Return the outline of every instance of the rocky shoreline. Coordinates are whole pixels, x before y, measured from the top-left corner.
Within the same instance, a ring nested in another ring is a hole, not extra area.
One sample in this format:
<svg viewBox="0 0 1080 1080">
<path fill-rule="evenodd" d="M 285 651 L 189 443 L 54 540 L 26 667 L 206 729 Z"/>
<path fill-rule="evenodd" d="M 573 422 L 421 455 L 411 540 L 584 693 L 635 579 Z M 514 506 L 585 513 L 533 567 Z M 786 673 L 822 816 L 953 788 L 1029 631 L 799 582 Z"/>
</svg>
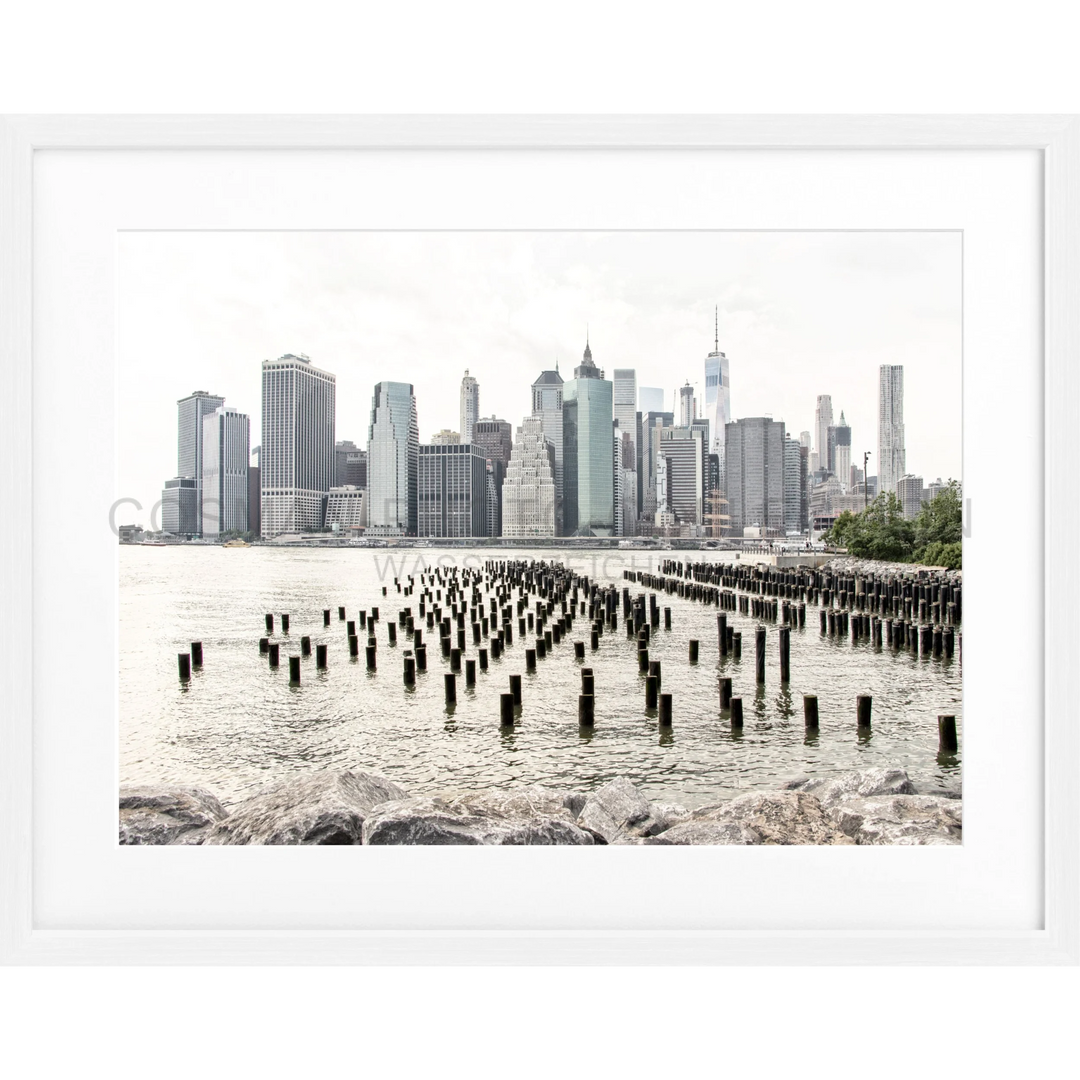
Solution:
<svg viewBox="0 0 1080 1080">
<path fill-rule="evenodd" d="M 358 771 L 319 771 L 271 785 L 228 810 L 211 792 L 195 787 L 144 785 L 121 787 L 119 798 L 119 843 L 123 845 L 407 844 L 568 845 L 624 844 L 641 845 L 925 845 L 960 844 L 962 836 L 962 799 L 945 792 L 918 792 L 903 768 L 877 768 L 820 779 L 795 777 L 773 792 L 753 792 L 695 809 L 649 801 L 627 778 L 619 777 L 588 793 L 537 786 L 464 795 L 412 795 L 385 777 Z"/>
</svg>

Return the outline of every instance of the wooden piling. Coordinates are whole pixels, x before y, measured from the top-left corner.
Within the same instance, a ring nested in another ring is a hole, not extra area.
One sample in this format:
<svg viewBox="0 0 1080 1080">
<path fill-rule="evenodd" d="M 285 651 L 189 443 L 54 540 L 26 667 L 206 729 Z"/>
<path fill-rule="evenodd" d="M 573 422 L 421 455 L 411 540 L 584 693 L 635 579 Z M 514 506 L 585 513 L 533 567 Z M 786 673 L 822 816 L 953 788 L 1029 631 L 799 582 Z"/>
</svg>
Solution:
<svg viewBox="0 0 1080 1080">
<path fill-rule="evenodd" d="M 782 683 L 786 683 L 790 681 L 790 628 L 786 626 L 781 626 L 778 632 L 779 637 L 780 679 Z"/>
<path fill-rule="evenodd" d="M 288 633 L 290 624 L 289 615 L 283 613 L 281 616 L 281 625 L 283 633 Z"/>
<path fill-rule="evenodd" d="M 595 699 L 593 695 L 580 694 L 578 700 L 578 713 L 579 725 L 584 726 L 593 726 L 594 722 L 595 706 Z"/>
<path fill-rule="evenodd" d="M 465 662 L 465 681 L 466 687 L 474 687 L 476 680 L 476 660 L 473 658 L 467 658 Z"/>
<path fill-rule="evenodd" d="M 265 626 L 268 634 L 273 634 L 274 630 L 274 615 L 268 612 L 265 616 Z"/>
<path fill-rule="evenodd" d="M 806 729 L 816 730 L 819 726 L 818 699 L 817 695 L 804 695 L 804 721 Z"/>
<path fill-rule="evenodd" d="M 290 683 L 299 685 L 301 676 L 301 661 L 299 656 L 293 655 L 289 657 Z"/>
<path fill-rule="evenodd" d="M 324 669 L 327 667 L 327 654 L 328 648 L 326 644 L 321 643 L 316 645 L 316 664 L 317 668 Z"/>
<path fill-rule="evenodd" d="M 488 650 L 485 648 L 481 648 L 478 652 L 478 657 L 479 667 L 482 672 L 488 670 Z"/>
<path fill-rule="evenodd" d="M 448 705 L 456 704 L 456 674 L 448 672 L 444 674 L 445 703 Z"/>
<path fill-rule="evenodd" d="M 655 676 L 649 675 L 645 681 L 645 706 L 646 710 L 656 710 L 658 705 L 658 681 Z"/>
<path fill-rule="evenodd" d="M 182 681 L 189 681 L 191 674 L 191 657 L 189 653 L 178 653 L 178 663 L 179 679 Z"/>
<path fill-rule="evenodd" d="M 375 671 L 377 667 L 376 657 L 377 653 L 376 646 L 368 644 L 365 649 L 366 657 L 366 666 L 369 671 Z"/>
<path fill-rule="evenodd" d="M 509 683 L 513 704 L 516 706 L 522 706 L 522 676 L 519 674 L 511 674 L 509 677 Z"/>
<path fill-rule="evenodd" d="M 698 663 L 699 651 L 699 641 L 695 639 L 690 639 L 689 644 L 689 663 L 694 664 Z"/>
<path fill-rule="evenodd" d="M 763 627 L 758 627 L 755 634 L 756 654 L 756 679 L 758 684 L 765 684 L 765 666 L 766 629 Z"/>
<path fill-rule="evenodd" d="M 328 627 L 330 624 L 330 617 L 331 613 L 330 609 L 323 609 L 323 623 L 324 627 Z"/>
<path fill-rule="evenodd" d="M 301 637 L 301 652 L 303 656 L 311 656 L 311 641 L 310 636 L 305 635 Z"/>
<path fill-rule="evenodd" d="M 939 741 L 939 752 L 951 754 L 955 754 L 958 749 L 958 743 L 956 725 L 956 719 L 954 715 L 938 715 Z"/>
<path fill-rule="evenodd" d="M 460 673 L 461 669 L 461 651 L 456 648 L 450 650 L 449 656 L 451 672 Z"/>
<path fill-rule="evenodd" d="M 426 654 L 426 645 L 420 644 L 415 647 L 416 670 L 421 673 L 427 671 Z"/>
<path fill-rule="evenodd" d="M 275 642 L 276 643 L 270 643 L 268 653 L 268 661 L 270 667 L 279 667 L 279 644 Z"/>
<path fill-rule="evenodd" d="M 515 720 L 514 710 L 515 706 L 514 695 L 511 693 L 502 693 L 500 696 L 500 723 L 502 727 L 513 727 Z"/>
<path fill-rule="evenodd" d="M 672 727 L 672 722 L 673 702 L 672 694 L 668 693 L 661 693 L 659 700 L 659 723 L 661 727 Z"/>
<path fill-rule="evenodd" d="M 733 691 L 733 680 L 729 677 L 722 677 L 720 680 L 720 708 L 722 711 L 730 708 Z"/>
<path fill-rule="evenodd" d="M 266 654 L 269 650 L 269 639 L 265 637 L 260 638 L 259 645 L 259 650 L 260 654 Z"/>
<path fill-rule="evenodd" d="M 193 667 L 201 667 L 203 662 L 202 642 L 195 641 L 191 643 L 191 662 Z"/>
<path fill-rule="evenodd" d="M 730 725 L 732 729 L 738 730 L 743 728 L 743 703 L 741 697 L 733 697 L 730 702 Z"/>
<path fill-rule="evenodd" d="M 857 713 L 858 727 L 862 729 L 869 729 L 871 726 L 871 719 L 872 697 L 869 695 L 857 695 Z"/>
</svg>

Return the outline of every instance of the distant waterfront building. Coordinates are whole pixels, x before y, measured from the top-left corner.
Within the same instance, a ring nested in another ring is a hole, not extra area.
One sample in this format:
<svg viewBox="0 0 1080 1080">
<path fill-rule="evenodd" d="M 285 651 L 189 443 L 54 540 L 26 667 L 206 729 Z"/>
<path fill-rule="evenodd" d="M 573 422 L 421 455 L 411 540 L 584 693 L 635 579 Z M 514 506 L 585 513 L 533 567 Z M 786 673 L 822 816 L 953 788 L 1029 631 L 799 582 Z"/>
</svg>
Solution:
<svg viewBox="0 0 1080 1080">
<path fill-rule="evenodd" d="M 367 455 L 365 450 L 359 448 L 351 441 L 338 441 L 335 445 L 335 475 L 334 480 L 335 486 L 350 486 L 358 488 L 367 488 Z"/>
<path fill-rule="evenodd" d="M 502 536 L 512 538 L 555 537 L 555 466 L 554 447 L 545 436 L 542 419 L 538 417 L 526 417 L 518 428 L 502 489 Z"/>
<path fill-rule="evenodd" d="M 257 446 L 251 452 L 256 464 L 249 463 L 248 472 L 248 531 L 257 535 L 261 535 L 261 494 L 260 469 L 259 462 L 262 448 Z"/>
<path fill-rule="evenodd" d="M 883 493 L 896 492 L 898 482 L 906 473 L 906 459 L 903 411 L 903 365 L 881 365 L 879 372 L 879 420 L 878 443 L 878 491 Z"/>
<path fill-rule="evenodd" d="M 638 409 L 644 415 L 651 412 L 659 414 L 664 412 L 664 392 L 662 388 L 646 387 L 639 387 L 638 396 Z"/>
<path fill-rule="evenodd" d="M 849 482 L 851 463 L 851 429 L 846 423 L 843 411 L 841 411 L 840 421 L 832 431 L 833 439 L 833 458 L 830 469 L 839 480 L 843 486 L 847 487 Z"/>
<path fill-rule="evenodd" d="M 460 434 L 462 443 L 469 443 L 473 441 L 473 426 L 479 418 L 479 388 L 477 380 L 469 375 L 468 369 L 466 369 L 462 380 L 460 392 Z"/>
<path fill-rule="evenodd" d="M 726 426 L 727 494 L 731 531 L 740 537 L 748 528 L 760 530 L 760 535 L 781 535 L 785 530 L 785 424 L 765 417 L 754 417 L 731 422 Z"/>
<path fill-rule="evenodd" d="M 442 429 L 433 435 L 431 441 L 431 445 L 459 445 L 464 441 L 469 441 L 466 439 L 464 440 L 459 432 L 448 430 L 450 429 Z"/>
<path fill-rule="evenodd" d="M 367 525 L 366 494 L 364 490 L 353 485 L 340 485 L 331 488 L 328 494 L 325 523 L 327 528 L 339 533 L 356 535 L 363 532 Z"/>
<path fill-rule="evenodd" d="M 384 381 L 376 384 L 373 395 L 368 438 L 368 532 L 375 536 L 416 536 L 418 524 L 418 476 L 419 434 L 416 401 L 412 384 Z"/>
<path fill-rule="evenodd" d="M 924 501 L 933 501 L 940 493 L 948 488 L 948 483 L 942 481 L 940 477 L 928 485 Z"/>
<path fill-rule="evenodd" d="M 563 406 L 564 382 L 556 365 L 555 370 L 544 370 L 532 385 L 532 416 L 541 420 L 544 436 L 553 447 L 555 475 L 555 498 L 556 536 L 564 535 L 564 427 Z"/>
<path fill-rule="evenodd" d="M 818 452 L 815 450 L 810 453 L 809 458 L 808 467 L 811 474 L 817 473 L 822 466 Z"/>
<path fill-rule="evenodd" d="M 620 434 L 629 440 L 630 446 L 631 469 L 634 473 L 632 486 L 627 487 L 625 475 L 620 481 L 622 487 L 621 498 L 622 531 L 618 535 L 631 535 L 635 534 L 638 512 L 638 497 L 636 475 L 637 445 L 637 382 L 635 369 L 613 369 L 613 415 Z M 627 465 L 621 445 L 615 450 L 616 470 L 626 472 Z"/>
<path fill-rule="evenodd" d="M 513 429 L 510 423 L 493 416 L 475 421 L 473 432 L 473 444 L 480 447 L 486 458 L 488 470 L 489 503 L 488 508 L 490 524 L 487 535 L 501 536 L 502 488 L 513 447 Z"/>
<path fill-rule="evenodd" d="M 640 458 L 638 469 L 638 482 L 642 492 L 640 504 L 639 520 L 652 524 L 660 505 L 658 498 L 657 465 L 660 448 L 661 433 L 663 429 L 674 425 L 674 413 L 661 411 L 644 413 L 641 428 L 642 432 Z"/>
<path fill-rule="evenodd" d="M 918 514 L 922 504 L 924 491 L 922 477 L 906 474 L 898 480 L 896 490 L 903 512 L 903 516 L 907 519 L 914 519 Z"/>
<path fill-rule="evenodd" d="M 784 531 L 789 534 L 803 532 L 805 528 L 804 501 L 806 497 L 805 451 L 799 442 L 785 436 L 783 447 L 783 523 Z"/>
<path fill-rule="evenodd" d="M 637 479 L 637 458 L 636 441 L 616 423 L 614 431 L 615 441 L 614 456 L 615 476 L 617 483 L 616 502 L 618 535 L 631 536 L 636 534 L 638 518 Z"/>
<path fill-rule="evenodd" d="M 832 460 L 830 455 L 828 431 L 833 425 L 833 414 L 831 396 L 826 394 L 817 396 L 815 414 L 815 436 L 819 467 L 832 471 Z"/>
<path fill-rule="evenodd" d="M 201 492 L 203 441 L 203 423 L 206 416 L 224 404 L 224 398 L 199 390 L 177 401 L 178 411 L 178 436 L 177 477 L 188 477 L 195 480 L 195 488 Z M 202 534 L 202 510 L 200 493 L 196 515 L 197 521 L 196 526 L 191 532 L 198 535 Z"/>
<path fill-rule="evenodd" d="M 335 455 L 336 381 L 334 375 L 314 367 L 306 355 L 286 354 L 275 360 L 265 360 L 262 364 L 262 428 L 260 468 L 261 496 L 261 536 L 268 538 L 285 533 L 297 533 L 323 528 L 326 494 L 334 483 Z"/>
<path fill-rule="evenodd" d="M 487 501 L 487 463 L 481 448 L 471 443 L 453 444 L 425 444 L 419 446 L 418 463 L 418 514 L 417 535 L 423 537 L 479 537 L 487 534 L 488 524 Z"/>
<path fill-rule="evenodd" d="M 707 426 L 671 427 L 661 428 L 659 453 L 664 462 L 663 470 L 666 489 L 666 508 L 671 511 L 677 524 L 696 527 L 704 524 L 704 520 L 708 467 Z"/>
<path fill-rule="evenodd" d="M 250 459 L 249 416 L 222 406 L 204 417 L 203 438 L 201 500 L 202 510 L 202 536 L 213 537 L 229 533 L 246 533 L 249 529 L 248 496 L 248 472 Z"/>
<path fill-rule="evenodd" d="M 718 348 L 718 307 L 715 314 L 714 349 L 707 356 L 705 362 L 705 415 L 711 423 L 712 439 L 711 451 L 723 456 L 726 425 L 732 418 L 730 399 L 730 374 L 728 357 Z M 721 459 L 721 472 L 723 464 Z"/>
<path fill-rule="evenodd" d="M 567 535 L 612 536 L 614 531 L 614 500 L 613 479 L 614 457 L 613 425 L 613 387 L 593 361 L 590 347 L 587 340 L 582 363 L 575 368 L 574 378 L 563 385 L 564 527 Z"/>
<path fill-rule="evenodd" d="M 195 479 L 190 477 L 177 477 L 166 481 L 162 492 L 161 521 L 162 531 L 169 534 L 188 537 L 197 536 L 200 496 L 200 489 Z"/>
</svg>

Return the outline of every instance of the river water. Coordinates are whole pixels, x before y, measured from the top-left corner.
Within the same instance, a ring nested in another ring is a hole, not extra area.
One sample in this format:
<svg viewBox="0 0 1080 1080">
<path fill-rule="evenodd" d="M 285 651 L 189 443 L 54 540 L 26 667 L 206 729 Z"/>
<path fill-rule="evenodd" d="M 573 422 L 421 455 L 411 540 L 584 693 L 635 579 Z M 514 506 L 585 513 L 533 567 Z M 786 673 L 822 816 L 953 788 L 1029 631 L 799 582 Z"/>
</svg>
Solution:
<svg viewBox="0 0 1080 1080">
<path fill-rule="evenodd" d="M 728 620 L 743 637 L 743 659 L 719 658 L 714 607 L 661 593 L 658 604 L 672 607 L 672 630 L 654 630 L 649 659 L 661 660 L 663 691 L 673 693 L 673 728 L 664 735 L 646 713 L 634 642 L 621 630 L 604 632 L 597 652 L 589 651 L 587 617 L 578 616 L 571 633 L 528 675 L 515 618 L 513 643 L 467 691 L 460 676 L 456 708 L 446 708 L 437 631 L 425 629 L 429 667 L 412 691 L 403 687 L 403 629 L 396 647 L 388 645 L 386 625 L 406 603 L 418 611 L 420 571 L 438 562 L 478 567 L 488 558 L 555 559 L 598 582 L 624 585 L 623 569 L 653 570 L 663 553 L 436 549 L 306 549 L 120 546 L 119 557 L 119 737 L 121 782 L 199 784 L 230 804 L 277 778 L 316 768 L 362 769 L 386 775 L 413 793 L 457 792 L 540 783 L 583 791 L 624 774 L 655 800 L 697 806 L 749 790 L 772 788 L 797 773 L 819 776 L 882 765 L 902 765 L 920 788 L 960 789 L 960 758 L 938 758 L 937 715 L 952 712 L 962 724 L 960 659 L 930 659 L 820 635 L 817 607 L 807 604 L 806 628 L 791 633 L 791 681 L 786 688 L 779 681 L 777 624 L 768 625 L 766 685 L 760 692 L 755 682 L 754 619 L 728 611 Z M 379 606 L 377 672 L 366 671 L 362 635 L 359 659 L 351 659 L 339 605 L 355 620 L 359 610 Z M 576 721 L 581 663 L 574 660 L 574 640 L 586 641 L 586 665 L 595 669 L 595 727 L 584 735 Z M 719 713 L 718 678 L 729 674 L 744 703 L 744 730 L 736 736 Z M 511 673 L 524 674 L 521 717 L 512 731 L 499 728 L 499 701 Z M 274 612 L 282 666 L 272 670 L 258 648 L 266 612 Z M 179 681 L 176 655 L 201 639 L 205 661 L 186 684 Z M 803 724 L 802 694 L 819 695 L 820 734 L 808 739 Z M 873 695 L 873 734 L 860 739 L 856 722 L 856 695 Z M 302 634 L 312 637 L 312 656 L 303 660 L 300 686 L 290 685 L 287 654 L 299 654 Z M 408 599 L 398 596 L 393 579 L 416 574 L 418 588 Z M 316 642 L 328 643 L 328 669 L 317 672 L 314 654 Z M 701 641 L 699 664 L 687 662 L 689 639 Z M 730 554 L 685 552 L 674 557 L 722 560 Z M 290 634 L 280 633 L 282 612 L 290 614 Z M 322 609 L 332 608 L 332 625 L 323 628 Z M 466 656 L 477 655 L 469 630 Z"/>
</svg>

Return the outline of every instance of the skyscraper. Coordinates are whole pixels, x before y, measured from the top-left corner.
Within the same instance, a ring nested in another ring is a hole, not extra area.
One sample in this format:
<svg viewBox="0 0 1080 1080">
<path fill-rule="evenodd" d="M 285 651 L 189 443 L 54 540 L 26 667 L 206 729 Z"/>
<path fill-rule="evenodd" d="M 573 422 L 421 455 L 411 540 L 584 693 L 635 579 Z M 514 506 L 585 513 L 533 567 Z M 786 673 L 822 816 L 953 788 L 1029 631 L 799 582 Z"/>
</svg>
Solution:
<svg viewBox="0 0 1080 1080">
<path fill-rule="evenodd" d="M 418 517 L 418 473 L 419 439 L 416 402 L 412 384 L 385 381 L 376 384 L 373 395 L 368 440 L 368 531 L 375 536 L 417 535 Z"/>
<path fill-rule="evenodd" d="M 204 417 L 201 491 L 203 536 L 211 537 L 233 532 L 243 533 L 249 530 L 248 493 L 248 473 L 250 456 L 249 417 L 242 413 L 222 406 Z"/>
<path fill-rule="evenodd" d="M 652 412 L 658 414 L 664 412 L 664 389 L 644 386 L 639 388 L 638 395 L 638 407 L 643 415 Z"/>
<path fill-rule="evenodd" d="M 553 446 L 555 477 L 555 503 L 556 535 L 564 535 L 564 470 L 563 401 L 564 381 L 559 373 L 557 362 L 555 370 L 544 370 L 532 385 L 532 416 L 541 420 L 544 437 Z"/>
<path fill-rule="evenodd" d="M 262 536 L 269 537 L 323 527 L 325 497 L 334 481 L 335 465 L 335 376 L 314 367 L 306 355 L 286 354 L 275 360 L 265 360 L 262 364 L 262 428 L 260 468 Z"/>
<path fill-rule="evenodd" d="M 473 426 L 479 417 L 479 388 L 477 380 L 469 375 L 467 368 L 461 383 L 460 396 L 460 421 L 459 430 L 462 444 L 472 442 Z"/>
<path fill-rule="evenodd" d="M 187 477 L 194 480 L 197 497 L 195 533 L 202 534 L 202 503 L 201 496 L 203 449 L 203 422 L 205 417 L 224 404 L 224 398 L 204 391 L 195 391 L 185 398 L 178 401 L 178 440 L 177 477 Z"/>
<path fill-rule="evenodd" d="M 184 477 L 177 477 L 165 481 L 161 504 L 161 521 L 162 531 L 168 534 L 189 537 L 196 535 L 199 513 L 200 491 L 194 478 Z"/>
<path fill-rule="evenodd" d="M 261 488 L 260 473 L 261 447 L 257 446 L 250 452 L 255 461 L 255 465 L 249 462 L 248 473 L 248 530 L 255 534 L 261 535 Z"/>
<path fill-rule="evenodd" d="M 911 520 L 918 516 L 923 500 L 923 477 L 906 474 L 898 479 L 895 492 L 899 499 L 904 518 Z"/>
<path fill-rule="evenodd" d="M 727 489 L 730 526 L 735 536 L 744 535 L 745 528 L 758 527 L 775 535 L 783 533 L 785 525 L 785 424 L 765 417 L 756 417 L 729 422 L 726 429 Z"/>
<path fill-rule="evenodd" d="M 906 474 L 906 457 L 904 435 L 903 404 L 903 365 L 881 365 L 879 372 L 878 493 L 896 493 L 899 480 Z"/>
<path fill-rule="evenodd" d="M 851 429 L 846 423 L 842 409 L 839 424 L 834 428 L 835 436 L 834 461 L 832 470 L 843 487 L 847 488 L 850 484 L 851 452 Z"/>
<path fill-rule="evenodd" d="M 707 426 L 702 426 L 668 427 L 660 429 L 659 455 L 664 461 L 667 509 L 673 513 L 678 524 L 692 526 L 704 525 L 704 502 L 707 486 L 708 461 Z"/>
<path fill-rule="evenodd" d="M 714 350 L 707 355 L 705 362 L 705 416 L 711 421 L 712 441 L 710 451 L 723 454 L 726 426 L 731 419 L 729 361 L 725 354 L 718 349 L 718 306 L 715 313 Z"/>
<path fill-rule="evenodd" d="M 679 427 L 689 428 L 695 417 L 695 401 L 693 388 L 688 381 L 679 390 Z"/>
<path fill-rule="evenodd" d="M 511 424 L 493 416 L 486 419 L 477 419 L 473 431 L 473 445 L 478 446 L 486 457 L 493 496 L 488 509 L 492 519 L 492 527 L 488 535 L 501 536 L 501 522 L 502 488 L 513 447 L 513 430 Z"/>
<path fill-rule="evenodd" d="M 658 501 L 657 469 L 662 429 L 674 425 L 674 416 L 672 412 L 647 412 L 642 416 L 642 436 L 641 463 L 639 467 L 639 484 L 642 490 L 639 519 L 652 522 L 660 505 Z"/>
<path fill-rule="evenodd" d="M 335 475 L 334 482 L 335 486 L 351 486 L 363 490 L 367 485 L 367 452 L 359 448 L 351 441 L 338 441 L 335 445 Z"/>
<path fill-rule="evenodd" d="M 801 532 L 805 529 L 804 506 L 806 495 L 806 450 L 801 444 L 789 437 L 785 437 L 783 448 L 784 489 L 783 502 L 784 532 L 789 533 Z"/>
<path fill-rule="evenodd" d="M 625 462 L 621 442 L 615 451 L 616 472 L 626 472 L 628 464 L 635 473 L 632 486 L 628 488 L 624 484 L 625 477 L 618 478 L 623 489 L 621 493 L 621 509 L 622 525 L 619 535 L 634 535 L 638 513 L 636 473 L 637 443 L 637 389 L 635 369 L 613 369 L 613 413 L 619 435 L 629 438 L 631 463 Z"/>
<path fill-rule="evenodd" d="M 545 436 L 542 420 L 538 417 L 526 417 L 518 429 L 503 485 L 502 536 L 511 538 L 550 537 L 555 535 L 555 488 L 554 447 Z"/>
<path fill-rule="evenodd" d="M 417 535 L 425 537 L 478 537 L 488 533 L 487 493 L 487 463 L 482 449 L 474 444 L 460 443 L 456 444 L 425 444 L 418 447 L 418 502 Z"/>
<path fill-rule="evenodd" d="M 614 529 L 614 492 L 613 387 L 593 361 L 588 340 L 581 365 L 575 368 L 574 378 L 563 385 L 564 491 L 564 528 L 567 535 L 586 535 L 611 536 Z"/>
<path fill-rule="evenodd" d="M 833 416 L 831 396 L 826 394 L 817 396 L 815 416 L 815 449 L 818 455 L 819 468 L 831 469 L 829 451 L 828 430 L 833 424 Z"/>
</svg>

